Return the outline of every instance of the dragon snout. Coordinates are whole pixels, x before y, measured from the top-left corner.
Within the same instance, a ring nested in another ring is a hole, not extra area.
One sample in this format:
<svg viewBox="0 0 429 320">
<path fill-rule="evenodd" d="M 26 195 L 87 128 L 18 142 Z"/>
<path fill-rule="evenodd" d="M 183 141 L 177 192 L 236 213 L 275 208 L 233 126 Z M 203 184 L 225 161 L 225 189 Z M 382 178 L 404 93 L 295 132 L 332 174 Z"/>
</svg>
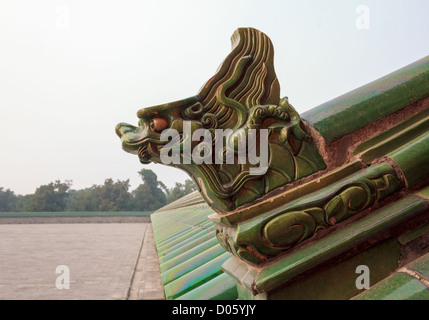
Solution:
<svg viewBox="0 0 429 320">
<path fill-rule="evenodd" d="M 118 137 L 122 139 L 125 135 L 130 133 L 134 134 L 137 133 L 137 132 L 139 128 L 126 123 L 120 123 L 116 125 L 115 130 L 115 131 L 118 136 Z"/>
<path fill-rule="evenodd" d="M 122 146 L 125 151 L 135 154 L 137 153 L 139 148 L 146 143 L 145 141 L 147 137 L 147 129 L 139 127 L 134 126 L 126 123 L 117 124 L 115 129 L 116 133 L 122 141 Z"/>
</svg>

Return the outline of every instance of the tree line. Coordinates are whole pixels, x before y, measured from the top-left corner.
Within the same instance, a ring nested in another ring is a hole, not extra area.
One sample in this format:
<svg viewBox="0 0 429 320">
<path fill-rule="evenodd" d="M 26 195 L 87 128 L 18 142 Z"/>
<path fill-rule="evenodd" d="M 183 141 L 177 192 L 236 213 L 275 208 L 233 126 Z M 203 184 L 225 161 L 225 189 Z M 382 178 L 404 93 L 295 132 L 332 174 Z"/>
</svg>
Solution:
<svg viewBox="0 0 429 320">
<path fill-rule="evenodd" d="M 61 182 L 60 180 L 38 187 L 34 194 L 24 195 L 18 195 L 9 189 L 0 188 L 0 212 L 49 212 L 74 211 L 153 211 L 171 202 L 176 200 L 197 189 L 193 181 L 188 179 L 183 183 L 176 183 L 173 188 L 167 188 L 160 180 L 159 182 L 157 176 L 151 169 L 143 169 L 138 172 L 143 182 L 134 190 L 130 191 L 130 187 L 129 180 L 119 180 L 115 181 L 110 178 L 105 180 L 103 185 L 93 185 L 92 187 L 79 190 L 71 189 L 72 181 L 68 180 Z"/>
</svg>

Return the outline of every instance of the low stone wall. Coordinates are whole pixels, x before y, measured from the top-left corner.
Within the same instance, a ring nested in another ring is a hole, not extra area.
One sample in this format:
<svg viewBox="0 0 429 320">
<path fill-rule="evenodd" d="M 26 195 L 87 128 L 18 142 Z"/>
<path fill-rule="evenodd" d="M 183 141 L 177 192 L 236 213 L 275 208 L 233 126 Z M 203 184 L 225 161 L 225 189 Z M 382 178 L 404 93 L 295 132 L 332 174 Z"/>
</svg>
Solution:
<svg viewBox="0 0 429 320">
<path fill-rule="evenodd" d="M 150 223 L 150 216 L 96 216 L 90 217 L 86 216 L 84 217 L 0 217 L 0 224 L 55 224 L 68 223 L 66 224 L 75 223 Z"/>
</svg>

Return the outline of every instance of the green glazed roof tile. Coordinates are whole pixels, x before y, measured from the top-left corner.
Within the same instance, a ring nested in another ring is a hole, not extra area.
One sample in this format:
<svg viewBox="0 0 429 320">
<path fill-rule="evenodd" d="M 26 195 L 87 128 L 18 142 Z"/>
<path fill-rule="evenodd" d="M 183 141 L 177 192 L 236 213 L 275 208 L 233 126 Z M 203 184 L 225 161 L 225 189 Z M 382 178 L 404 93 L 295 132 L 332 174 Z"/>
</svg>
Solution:
<svg viewBox="0 0 429 320">
<path fill-rule="evenodd" d="M 408 188 L 429 177 L 429 132 L 424 134 L 405 144 L 393 152 L 388 155 L 399 167 L 405 176 Z"/>
<path fill-rule="evenodd" d="M 267 35 L 253 28 L 239 28 L 233 34 L 231 51 L 217 71 L 194 96 L 137 111 L 138 127 L 120 122 L 115 128 L 124 150 L 137 155 L 142 163 L 167 163 L 163 157 L 166 145 L 161 137 L 165 129 L 172 129 L 182 137 L 172 143 L 178 151 L 178 159 L 193 161 L 168 161 L 169 165 L 187 171 L 203 195 L 196 191 L 154 212 L 151 216 L 154 237 L 166 299 L 236 299 L 238 291 L 267 297 L 280 288 L 291 291 L 289 284 L 296 280 L 301 288 L 304 283 L 301 279 L 318 268 L 326 267 L 330 262 L 351 263 L 337 258 L 353 254 L 352 249 L 359 245 L 364 250 L 386 254 L 381 265 L 375 260 L 384 278 L 396 269 L 401 252 L 400 244 L 409 244 L 427 231 L 424 225 L 411 231 L 406 223 L 407 234 L 399 238 L 395 232 L 402 222 L 428 224 L 429 190 L 424 188 L 429 180 L 429 55 L 383 77 L 320 105 L 300 115 L 289 103 L 287 97 L 281 98 L 279 81 L 274 70 L 274 47 Z M 367 292 L 366 296 L 384 299 L 428 298 L 429 254 L 399 270 L 376 288 Z M 187 151 L 198 142 L 192 132 L 200 128 L 208 129 L 215 141 L 200 140 L 210 153 L 204 152 L 204 167 L 197 159 L 199 148 L 193 150 L 190 158 Z M 242 163 L 241 142 L 246 142 L 245 154 L 249 159 Z M 386 236 L 392 237 L 392 228 L 395 238 L 385 242 L 385 246 L 376 243 Z M 232 131 L 219 137 L 217 129 Z M 260 146 L 254 143 L 252 137 L 259 136 Z M 358 293 L 351 290 L 346 299 Z M 257 159 L 263 172 L 255 167 Z M 318 281 L 320 293 L 324 281 Z"/>
<path fill-rule="evenodd" d="M 166 259 L 166 261 L 160 265 L 161 272 L 163 272 L 172 268 L 191 258 L 208 249 L 214 246 L 219 244 L 217 238 L 211 237 L 208 240 L 180 254 L 176 254 L 170 259 Z"/>
<path fill-rule="evenodd" d="M 196 229 L 191 231 L 187 234 L 183 235 L 178 239 L 175 241 L 170 242 L 166 244 L 162 245 L 159 246 L 159 250 L 164 253 L 167 253 L 175 250 L 179 248 L 188 243 L 194 242 L 197 241 L 209 233 L 208 231 L 195 228 Z"/>
<path fill-rule="evenodd" d="M 416 279 L 406 274 L 400 273 L 395 273 L 363 293 L 355 297 L 354 300 L 429 300 L 429 289 L 423 284 Z"/>
<path fill-rule="evenodd" d="M 412 140 L 416 137 L 428 131 L 429 125 L 429 109 L 426 109 L 421 112 L 405 120 L 383 132 L 374 137 L 367 140 L 357 146 L 353 153 L 356 154 L 362 153 L 361 157 L 368 163 L 373 160 L 386 154 L 389 150 L 391 151 L 404 144 Z"/>
<path fill-rule="evenodd" d="M 192 242 L 188 243 L 185 245 L 175 250 L 168 253 L 169 254 L 162 253 L 158 253 L 159 257 L 160 263 L 163 263 L 172 259 L 177 256 L 182 254 L 207 241 L 208 240 L 213 238 L 213 235 L 210 233 L 206 233 L 205 235 L 199 238 Z"/>
<path fill-rule="evenodd" d="M 174 267 L 162 273 L 162 283 L 166 284 L 180 277 L 205 263 L 210 260 L 225 252 L 225 251 L 219 244 L 212 247 L 202 252 Z"/>
<path fill-rule="evenodd" d="M 310 110 L 302 114 L 302 118 L 311 123 L 324 138 L 326 142 L 333 141 L 347 134 L 368 124 L 429 96 L 429 55 L 403 68 L 336 98 Z"/>
<path fill-rule="evenodd" d="M 426 254 L 398 270 L 393 274 L 364 292 L 354 298 L 356 300 L 429 300 L 429 254 Z"/>
<path fill-rule="evenodd" d="M 238 295 L 237 292 L 237 284 L 235 280 L 226 274 L 223 273 L 216 277 L 196 288 L 178 297 L 177 300 L 236 300 Z"/>
<path fill-rule="evenodd" d="M 221 266 L 226 260 L 233 255 L 225 251 L 223 254 L 215 258 L 208 261 L 204 264 L 187 273 L 181 277 L 171 282 L 164 286 L 164 288 L 166 299 L 175 299 L 179 296 L 197 287 L 214 278 L 222 273 Z"/>
<path fill-rule="evenodd" d="M 154 233 L 155 243 L 159 258 L 162 282 L 164 287 L 165 297 L 169 299 L 237 299 L 236 281 L 223 272 L 220 266 L 232 255 L 221 247 L 216 237 L 213 224 L 207 217 L 214 212 L 205 202 L 199 193 L 193 193 L 156 211 L 151 217 Z"/>
<path fill-rule="evenodd" d="M 429 186 L 426 187 L 421 190 L 419 190 L 417 194 L 420 196 L 425 198 L 429 200 Z"/>
<path fill-rule="evenodd" d="M 417 259 L 406 266 L 406 268 L 413 271 L 418 273 L 417 277 L 421 277 L 424 282 L 425 280 L 425 282 L 429 290 L 429 253 Z"/>
<path fill-rule="evenodd" d="M 303 248 L 288 255 L 283 259 L 278 260 L 262 270 L 255 279 L 254 288 L 258 292 L 265 292 L 315 266 L 331 258 L 344 252 L 376 234 L 425 211 L 428 207 L 428 203 L 419 197 L 411 195 L 387 206 L 362 219 Z"/>
<path fill-rule="evenodd" d="M 215 213 L 207 204 L 201 195 L 196 191 L 154 212 L 151 217 L 166 299 L 237 299 L 237 283 L 241 283 L 242 287 L 254 293 L 264 293 L 329 259 L 341 254 L 369 238 L 425 211 L 429 205 L 429 192 L 425 189 L 418 193 L 396 200 L 372 214 L 279 259 L 261 269 L 246 266 L 219 245 L 213 222 L 207 218 Z M 429 56 L 386 76 L 321 105 L 304 113 L 302 117 L 314 127 L 326 142 L 333 141 L 351 132 L 423 99 L 429 97 Z M 427 109 L 357 146 L 354 152 L 370 167 L 362 170 L 360 161 L 355 164 L 356 169 L 349 172 L 341 179 L 334 179 L 319 193 L 331 192 L 330 186 L 336 190 L 340 183 L 353 182 L 363 174 L 381 169 L 394 175 L 401 170 L 409 188 L 429 177 L 429 159 L 428 110 Z M 427 286 L 414 275 L 428 279 L 429 256 L 408 266 L 407 273 L 396 273 L 377 284 L 356 299 L 429 299 Z M 253 237 L 260 222 L 267 217 L 276 213 L 277 209 L 261 209 L 260 215 L 246 217 L 240 225 L 241 237 Z M 285 206 L 318 200 L 318 189 L 309 188 L 302 194 L 295 194 Z M 384 156 L 393 163 L 376 164 L 371 162 Z M 401 187 L 395 184 L 395 191 Z"/>
</svg>

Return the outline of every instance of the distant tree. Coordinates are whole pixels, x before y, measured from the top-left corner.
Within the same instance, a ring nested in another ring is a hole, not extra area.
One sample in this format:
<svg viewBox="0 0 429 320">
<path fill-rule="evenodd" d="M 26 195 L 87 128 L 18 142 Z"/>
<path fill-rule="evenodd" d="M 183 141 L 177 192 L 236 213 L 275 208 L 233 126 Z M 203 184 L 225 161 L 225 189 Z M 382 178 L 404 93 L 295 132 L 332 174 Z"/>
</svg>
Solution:
<svg viewBox="0 0 429 320">
<path fill-rule="evenodd" d="M 31 201 L 33 194 L 30 194 L 26 195 L 17 195 L 15 210 L 17 212 L 25 212 L 30 211 Z"/>
<path fill-rule="evenodd" d="M 169 190 L 165 185 L 163 182 L 159 181 L 158 180 L 158 185 L 159 187 L 163 192 L 167 197 L 169 193 Z"/>
<path fill-rule="evenodd" d="M 125 211 L 130 210 L 131 195 L 128 191 L 130 186 L 129 180 L 122 181 L 118 180 L 115 182 L 110 178 L 105 180 L 104 185 L 95 185 L 92 187 L 91 196 L 94 202 L 93 210 L 98 211 Z"/>
<path fill-rule="evenodd" d="M 18 201 L 17 197 L 14 192 L 9 189 L 6 189 L 6 190 L 2 187 L 0 187 L 0 212 L 11 212 L 16 211 L 17 199 Z"/>
<path fill-rule="evenodd" d="M 184 190 L 185 188 L 185 193 L 188 194 L 192 192 L 197 190 L 197 187 L 193 180 L 188 179 L 186 181 L 185 179 Z"/>
<path fill-rule="evenodd" d="M 58 180 L 47 185 L 43 185 L 36 189 L 35 193 L 31 197 L 27 206 L 28 211 L 38 212 L 47 211 L 51 212 L 58 211 L 64 211 L 67 204 L 68 196 L 68 191 L 71 185 L 71 181 L 67 181 L 63 183 Z"/>
<path fill-rule="evenodd" d="M 105 180 L 103 185 L 94 185 L 90 188 L 79 190 L 74 190 L 70 189 L 72 182 L 67 180 L 65 182 L 57 181 L 38 187 L 34 194 L 24 195 L 16 195 L 13 191 L 0 187 L 0 212 L 25 212 L 30 211 L 34 212 L 49 211 L 131 211 L 153 211 L 160 208 L 166 204 L 179 199 L 189 193 L 197 189 L 193 181 L 189 179 L 182 183 L 176 183 L 173 188 L 167 188 L 163 182 L 159 181 L 156 174 L 151 169 L 143 169 L 138 172 L 143 183 L 130 193 L 129 189 L 130 187 L 129 180 L 122 181 L 120 180 L 114 181 L 110 178 Z"/>
<path fill-rule="evenodd" d="M 175 187 L 171 188 L 168 193 L 167 198 L 167 203 L 170 203 L 177 200 L 190 193 L 196 190 L 197 190 L 197 188 L 195 184 L 192 180 L 188 179 L 182 184 L 183 183 L 176 182 Z"/>
<path fill-rule="evenodd" d="M 138 172 L 144 183 L 140 185 L 132 192 L 133 198 L 133 206 L 134 210 L 141 211 L 152 211 L 158 209 L 166 204 L 166 196 L 163 190 L 168 190 L 162 182 L 158 181 L 157 176 L 152 170 L 148 169 L 143 169 Z"/>
<path fill-rule="evenodd" d="M 71 211 L 95 211 L 96 203 L 95 205 L 95 200 L 92 194 L 92 188 L 85 188 L 87 189 L 77 190 L 71 190 L 70 193 L 70 202 L 66 210 Z"/>
</svg>

